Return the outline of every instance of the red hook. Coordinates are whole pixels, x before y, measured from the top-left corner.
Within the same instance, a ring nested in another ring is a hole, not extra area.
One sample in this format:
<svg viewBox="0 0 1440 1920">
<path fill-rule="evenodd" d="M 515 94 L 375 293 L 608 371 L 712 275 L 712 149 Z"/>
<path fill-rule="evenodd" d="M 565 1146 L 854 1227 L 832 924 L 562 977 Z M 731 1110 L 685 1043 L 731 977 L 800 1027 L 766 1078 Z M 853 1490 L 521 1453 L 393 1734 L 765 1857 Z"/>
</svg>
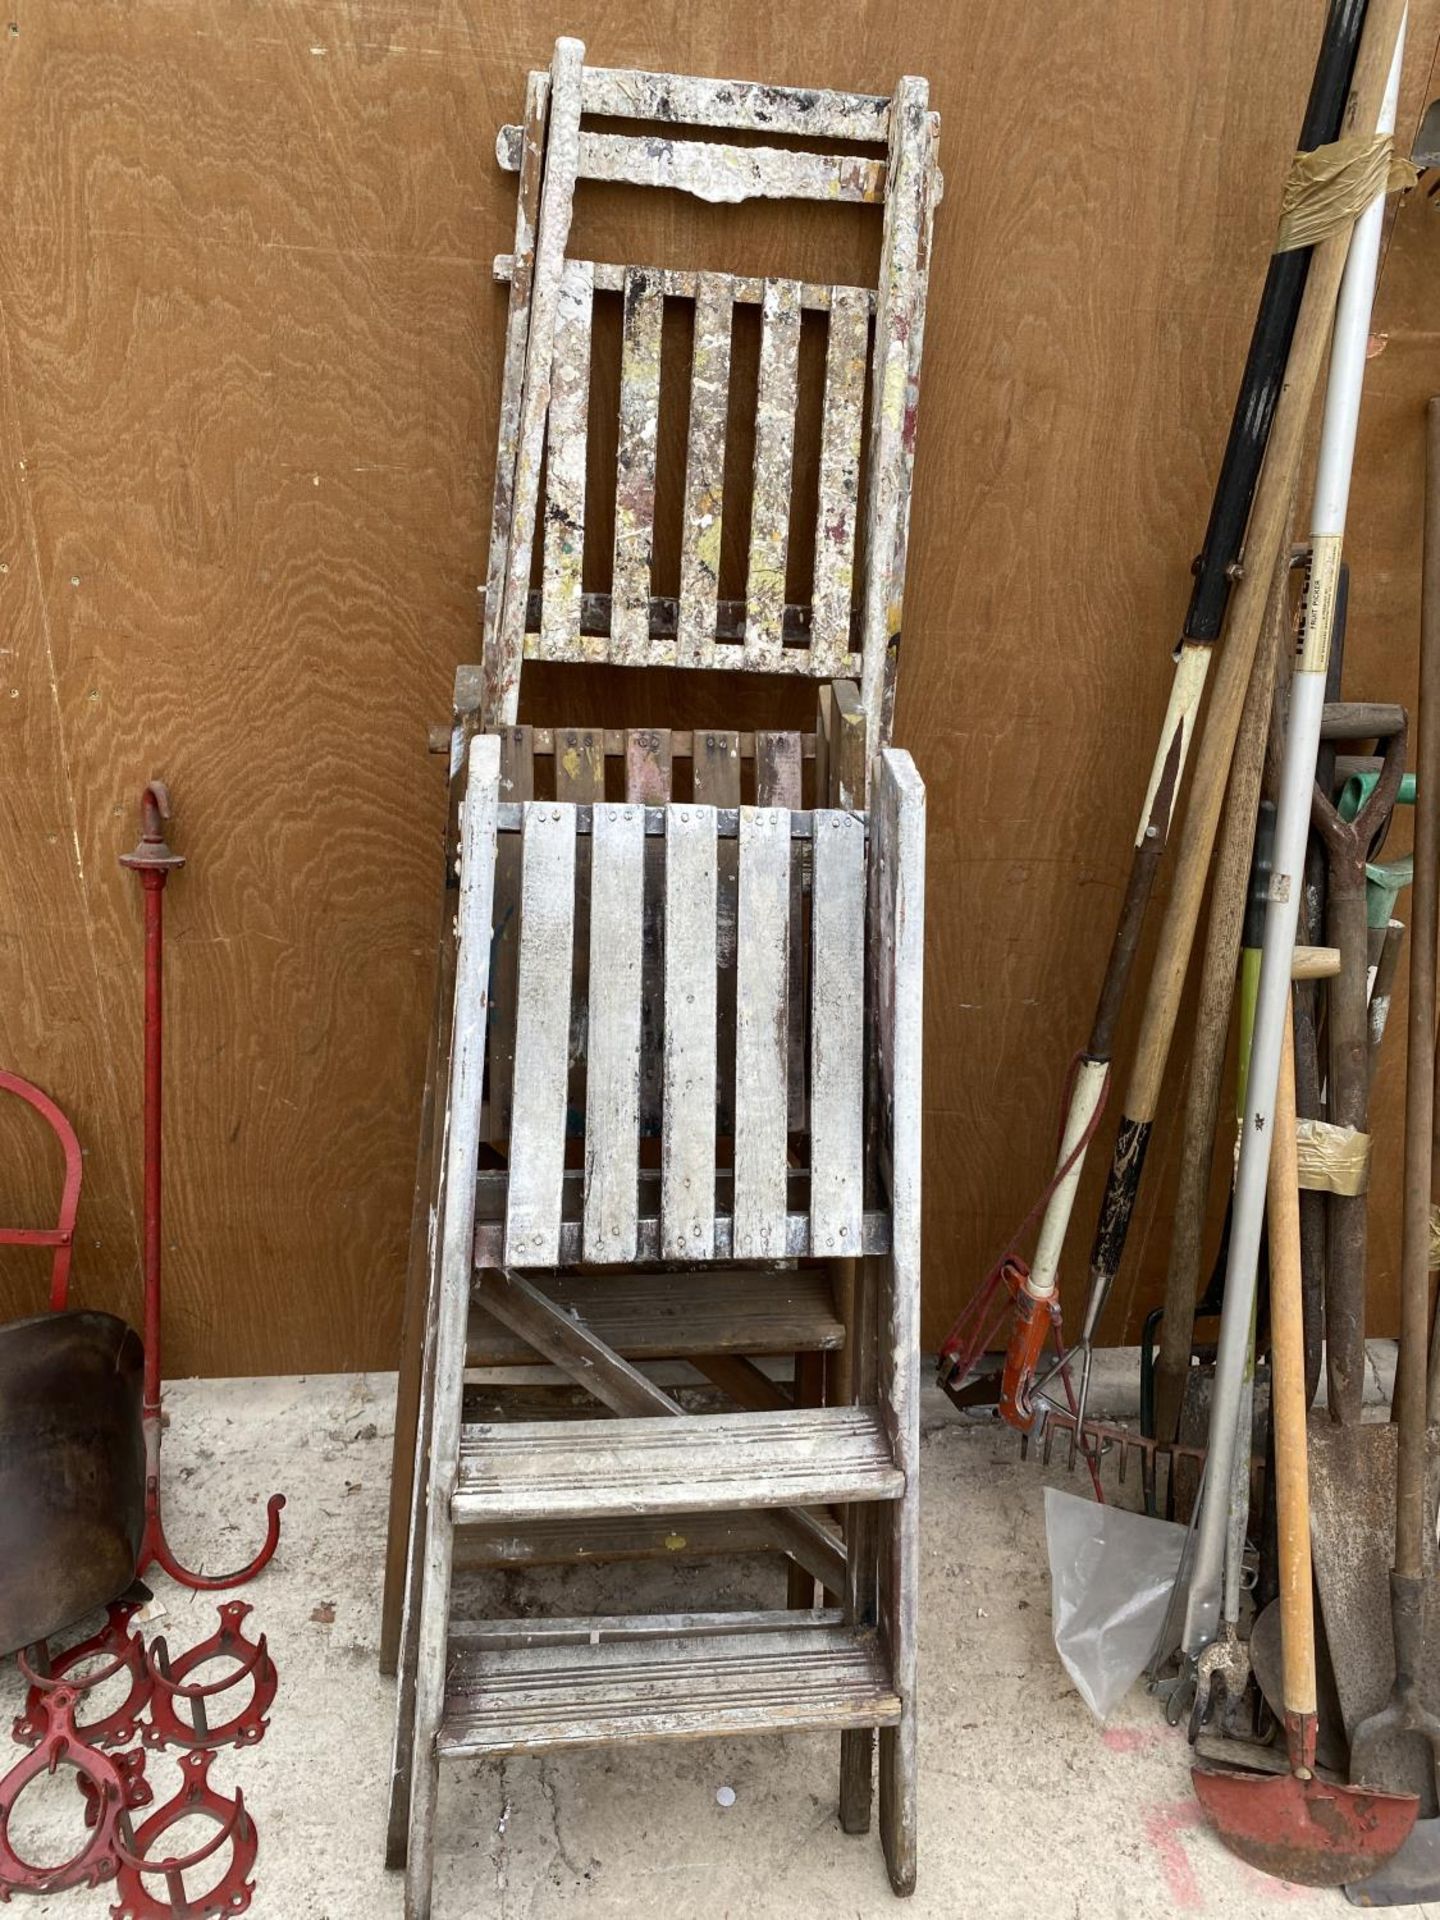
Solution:
<svg viewBox="0 0 1440 1920">
<path fill-rule="evenodd" d="M 119 862 L 139 875 L 144 891 L 145 925 L 144 1097 L 144 1343 L 145 1367 L 142 1418 L 146 1464 L 146 1516 L 136 1576 L 154 1562 L 180 1583 L 195 1590 L 222 1590 L 245 1583 L 263 1569 L 278 1546 L 284 1495 L 273 1494 L 268 1502 L 266 1535 L 260 1551 L 246 1567 L 215 1577 L 189 1571 L 177 1561 L 166 1539 L 160 1494 L 163 1030 L 163 895 L 170 872 L 184 865 L 184 857 L 172 851 L 164 833 L 172 812 L 166 784 L 152 779 L 141 795 L 141 836 L 136 848 Z"/>
</svg>

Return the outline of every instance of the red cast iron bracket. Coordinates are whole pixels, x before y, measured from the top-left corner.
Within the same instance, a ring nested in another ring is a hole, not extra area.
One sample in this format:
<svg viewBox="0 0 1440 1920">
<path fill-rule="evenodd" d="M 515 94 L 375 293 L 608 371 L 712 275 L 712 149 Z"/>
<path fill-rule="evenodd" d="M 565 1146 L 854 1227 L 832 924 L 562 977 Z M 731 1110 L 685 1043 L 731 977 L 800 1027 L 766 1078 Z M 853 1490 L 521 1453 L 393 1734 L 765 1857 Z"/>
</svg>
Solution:
<svg viewBox="0 0 1440 1920">
<path fill-rule="evenodd" d="M 12 1892 L 48 1894 L 83 1885 L 94 1887 L 116 1875 L 119 1825 L 126 1816 L 127 1782 L 112 1758 L 87 1744 L 75 1729 L 72 1716 L 76 1697 L 70 1688 L 57 1687 L 46 1702 L 47 1728 L 42 1740 L 0 1780 L 0 1903 L 7 1903 Z M 9 1827 L 16 1803 L 28 1785 L 42 1774 L 53 1774 L 61 1764 L 75 1770 L 87 1805 L 86 1825 L 91 1829 L 89 1839 L 72 1857 L 57 1866 L 40 1866 L 21 1858 L 10 1841 Z"/>
<path fill-rule="evenodd" d="M 57 1136 L 64 1156 L 65 1174 L 57 1223 L 54 1229 L 0 1228 L 0 1245 L 53 1248 L 50 1310 L 56 1313 L 66 1308 L 75 1226 L 83 1175 L 82 1151 L 71 1122 L 46 1092 L 13 1072 L 0 1071 L 0 1091 L 13 1093 L 41 1115 Z"/>
<path fill-rule="evenodd" d="M 212 1750 L 229 1745 L 240 1747 L 259 1743 L 268 1727 L 266 1716 L 278 1687 L 278 1673 L 268 1653 L 266 1636 L 252 1642 L 243 1634 L 242 1623 L 252 1609 L 246 1602 L 232 1602 L 219 1606 L 220 1626 L 214 1635 L 170 1661 L 164 1638 L 155 1640 L 148 1651 L 153 1690 L 150 1705 L 150 1724 L 142 1730 L 147 1746 L 172 1745 L 194 1750 Z M 253 1682 L 249 1699 L 234 1716 L 212 1728 L 206 1703 L 248 1678 Z M 238 1663 L 209 1685 L 184 1685 L 187 1675 L 217 1658 Z M 191 1718 L 188 1722 L 178 1709 L 180 1700 L 189 1703 Z"/>
<path fill-rule="evenodd" d="M 141 795 L 141 837 L 133 852 L 120 857 L 120 864 L 137 873 L 144 890 L 144 1287 L 144 1384 L 142 1420 L 146 1468 L 145 1525 L 136 1570 L 137 1578 L 152 1562 L 191 1590 L 217 1591 L 247 1583 L 266 1566 L 277 1548 L 284 1495 L 273 1494 L 268 1501 L 266 1535 L 260 1551 L 247 1566 L 225 1575 L 207 1575 L 190 1571 L 177 1560 L 167 1541 L 162 1511 L 160 1469 L 161 1429 L 161 1316 L 163 1028 L 163 896 L 168 875 L 186 862 L 168 846 L 164 825 L 172 817 L 168 790 L 161 781 L 150 781 Z"/>
<path fill-rule="evenodd" d="M 30 1686 L 25 1709 L 13 1724 L 13 1738 L 29 1746 L 43 1738 L 48 1722 L 47 1701 L 62 1684 L 80 1701 L 91 1690 L 124 1671 L 131 1675 L 128 1695 L 111 1712 L 76 1729 L 89 1746 L 101 1748 L 123 1747 L 134 1739 L 153 1687 L 143 1639 L 130 1631 L 130 1622 L 139 1607 L 139 1602 L 112 1602 L 107 1609 L 107 1624 L 95 1634 L 56 1654 L 43 1645 L 16 1654 L 17 1667 Z M 75 1670 L 87 1661 L 109 1655 L 103 1664 L 84 1674 Z"/>
<path fill-rule="evenodd" d="M 119 1901 L 111 1908 L 112 1920 L 218 1920 L 218 1916 L 240 1914 L 248 1910 L 254 1891 L 253 1870 L 258 1850 L 258 1834 L 238 1789 L 231 1800 L 209 1787 L 208 1773 L 214 1755 L 208 1752 L 190 1752 L 180 1758 L 184 1781 L 176 1795 L 150 1815 L 129 1840 L 117 1840 Z M 153 1851 L 171 1827 L 197 1814 L 214 1820 L 218 1830 L 211 1839 L 187 1855 L 175 1856 Z M 183 1875 L 210 1858 L 229 1841 L 232 1858 L 222 1878 L 193 1900 L 186 1891 Z M 164 1876 L 166 1898 L 150 1893 L 144 1876 Z"/>
</svg>

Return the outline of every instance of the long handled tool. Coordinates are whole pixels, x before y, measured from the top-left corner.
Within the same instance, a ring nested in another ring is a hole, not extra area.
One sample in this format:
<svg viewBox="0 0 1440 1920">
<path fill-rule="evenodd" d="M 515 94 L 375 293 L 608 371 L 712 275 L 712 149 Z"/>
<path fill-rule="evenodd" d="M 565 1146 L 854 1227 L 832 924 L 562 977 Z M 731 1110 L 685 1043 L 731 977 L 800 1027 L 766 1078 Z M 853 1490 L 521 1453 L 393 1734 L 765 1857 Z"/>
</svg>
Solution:
<svg viewBox="0 0 1440 1920">
<path fill-rule="evenodd" d="M 1417 1798 L 1323 1781 L 1315 1772 L 1316 1708 L 1315 1638 L 1309 1549 L 1303 1322 L 1301 1292 L 1293 1053 L 1290 1037 L 1287 982 L 1279 1079 L 1274 1104 L 1275 1125 L 1269 1142 L 1271 1282 L 1272 1395 L 1275 1440 L 1283 1642 L 1285 1730 L 1289 1772 L 1272 1776 L 1241 1773 L 1196 1764 L 1191 1773 L 1198 1799 L 1223 1843 L 1248 1863 L 1288 1881 L 1324 1887 L 1360 1877 L 1398 1851 L 1415 1821 Z"/>
<path fill-rule="evenodd" d="M 1276 567 L 1266 633 L 1246 698 L 1215 871 L 1194 1030 L 1157 1368 L 1155 1432 L 1162 1441 L 1176 1438 L 1190 1356 L 1223 1073 L 1234 998 L 1237 960 L 1243 954 L 1242 1000 L 1253 1010 L 1263 918 L 1263 896 L 1256 916 L 1251 873 L 1261 851 L 1258 830 L 1261 775 L 1281 646 L 1289 628 L 1288 564 Z M 1268 822 L 1263 867 L 1268 881 Z"/>
<path fill-rule="evenodd" d="M 1419 738 L 1418 789 L 1424 803 L 1417 807 L 1408 1018 L 1400 1345 L 1397 1375 L 1394 1560 L 1389 1585 L 1396 1677 L 1387 1703 L 1354 1726 L 1351 1739 L 1351 1780 L 1385 1786 L 1414 1778 L 1417 1765 L 1440 1800 L 1440 1721 L 1420 1697 L 1425 1661 L 1426 1406 L 1428 1278 L 1434 1101 L 1437 923 L 1440 900 L 1440 826 L 1434 796 L 1440 792 L 1440 399 L 1431 399 L 1428 411 L 1428 471 L 1418 732 Z M 1356 1904 L 1384 1906 L 1440 1899 L 1440 1818 L 1426 1818 L 1383 1872 L 1349 1891 Z"/>
<path fill-rule="evenodd" d="M 1355 259 L 1346 220 L 1314 252 L 1285 388 L 1282 393 L 1247 534 L 1246 563 L 1206 718 L 1169 901 L 1092 1250 L 1090 1284 L 1079 1346 L 1082 1362 L 1079 1401 L 1083 1419 L 1091 1348 L 1120 1263 L 1136 1201 L 1178 1014 L 1243 703 L 1263 622 L 1264 602 L 1303 448 L 1310 398 L 1318 375 L 1330 311 L 1348 258 Z M 1396 0 L 1372 0 L 1358 58 L 1349 129 L 1375 130 L 1403 6 Z M 1373 263 L 1368 274 L 1349 273 L 1347 330 L 1361 323 L 1344 360 L 1357 402 L 1374 280 Z M 1340 533 L 1330 531 L 1328 509 L 1314 525 L 1321 542 L 1312 557 L 1311 598 L 1323 598 L 1328 635 L 1340 557 Z M 1378 225 L 1373 240 L 1358 252 L 1378 258 Z M 1336 493 L 1337 525 L 1343 526 L 1343 493 Z M 1348 489 L 1348 454 L 1342 492 Z M 1341 470 L 1332 462 L 1332 483 Z"/>
<path fill-rule="evenodd" d="M 1407 736 L 1403 726 L 1386 740 L 1383 768 L 1378 783 L 1349 822 L 1317 783 L 1312 800 L 1312 818 L 1326 848 L 1328 867 L 1326 894 L 1327 939 L 1341 954 L 1341 972 L 1330 988 L 1327 1011 L 1329 1124 L 1367 1134 L 1370 1040 L 1368 998 L 1367 851 L 1389 820 L 1404 771 Z M 1364 1303 L 1366 1266 L 1367 1202 L 1363 1184 L 1359 1192 L 1330 1195 L 1325 1319 L 1328 1410 L 1333 1421 L 1346 1425 L 1361 1418 L 1365 1351 Z"/>
<path fill-rule="evenodd" d="M 1228 1493 L 1236 1443 L 1236 1417 L 1255 1290 L 1282 1038 L 1289 1032 L 1291 969 L 1325 687 L 1325 674 L 1357 426 L 1379 245 L 1383 195 L 1378 194 L 1355 227 L 1336 313 L 1312 515 L 1312 556 L 1300 657 L 1292 681 L 1284 761 L 1278 798 L 1272 872 L 1226 1275 L 1225 1304 L 1218 1346 L 1211 1416 L 1208 1485 L 1200 1518 L 1181 1648 L 1191 1662 L 1215 1634 L 1219 1611 Z M 1403 50 L 1403 6 L 1398 32 L 1384 48 L 1387 78 L 1376 117 L 1381 135 L 1393 128 Z M 1374 49 L 1368 29 L 1359 65 L 1364 68 Z M 1384 0 L 1374 0 L 1371 24 L 1385 11 Z M 1321 277 L 1312 273 L 1311 292 Z"/>
<path fill-rule="evenodd" d="M 1017 1386 L 1003 1409 L 1011 1423 L 1028 1430 L 1035 1422 L 1028 1389 L 1055 1321 L 1059 1261 L 1089 1142 L 1099 1122 L 1108 1085 L 1115 1033 L 1154 880 L 1164 854 L 1214 644 L 1219 639 L 1273 423 L 1286 411 L 1283 390 L 1295 345 L 1311 264 L 1311 249 L 1295 246 L 1271 254 L 1174 669 L 1172 689 L 1143 803 L 1124 900 L 1087 1043 L 1071 1078 L 1055 1173 L 1030 1218 L 1043 1211 L 1033 1263 L 1015 1293 L 1015 1325 L 1007 1371 Z M 1300 135 L 1303 151 L 1333 141 L 1340 133 L 1368 0 L 1331 0 Z M 941 1349 L 941 1384 L 962 1386 L 988 1342 L 991 1304 L 1006 1286 L 1004 1269 L 1012 1247 L 996 1264 Z M 1318 360 L 1331 302 L 1324 294 L 1311 303 L 1320 336 L 1306 344 L 1301 358 Z M 1240 698 L 1249 679 L 1253 638 L 1239 677 Z M 1383 12 L 1395 0 L 1370 0 L 1370 11 Z M 1299 408 L 1303 430 L 1309 387 Z M 1247 596 L 1248 573 L 1236 598 Z"/>
<path fill-rule="evenodd" d="M 162 1411 L 161 1339 L 163 1036 L 163 899 L 168 874 L 185 863 L 167 844 L 165 828 L 170 816 L 169 792 L 161 782 L 151 781 L 141 795 L 141 841 L 119 863 L 138 874 L 144 891 L 145 939 L 144 1088 L 144 1368 L 142 1414 L 145 1460 L 145 1522 L 136 1575 L 154 1563 L 183 1585 L 198 1590 L 223 1590 L 249 1581 L 267 1565 L 278 1545 L 284 1495 L 273 1494 L 268 1501 L 266 1535 L 259 1552 L 249 1564 L 228 1574 L 208 1575 L 184 1568 L 168 1545 L 163 1515 L 160 1470 Z"/>
</svg>

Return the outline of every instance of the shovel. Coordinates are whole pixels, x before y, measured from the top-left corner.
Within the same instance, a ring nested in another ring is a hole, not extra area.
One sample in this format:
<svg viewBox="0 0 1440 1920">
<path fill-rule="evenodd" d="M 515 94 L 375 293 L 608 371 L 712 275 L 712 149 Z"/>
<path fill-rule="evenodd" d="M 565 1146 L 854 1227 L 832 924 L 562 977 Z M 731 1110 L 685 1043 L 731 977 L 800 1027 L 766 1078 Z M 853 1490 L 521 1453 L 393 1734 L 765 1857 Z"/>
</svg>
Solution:
<svg viewBox="0 0 1440 1920">
<path fill-rule="evenodd" d="M 1440 1753 L 1440 1721 L 1421 1698 L 1420 1679 L 1427 1666 L 1425 1642 L 1426 1566 L 1427 1383 L 1429 1218 L 1434 1100 L 1437 908 L 1440 904 L 1440 824 L 1433 804 L 1417 809 L 1407 1045 L 1407 1090 L 1400 1352 L 1396 1383 L 1395 1526 L 1390 1598 L 1395 1673 L 1389 1699 L 1354 1726 L 1351 1741 L 1351 1779 L 1383 1785 L 1413 1778 L 1418 1767 L 1433 1792 Z M 1420 698 L 1418 718 L 1420 791 L 1434 795 L 1440 775 L 1440 401 L 1431 400 L 1428 412 L 1428 473 Z M 1426 1818 L 1388 1866 L 1347 1892 L 1356 1905 L 1424 1903 L 1440 1897 L 1440 1818 Z"/>
<path fill-rule="evenodd" d="M 1221 1841 L 1248 1864 L 1292 1883 L 1329 1887 L 1359 1878 L 1397 1852 L 1413 1826 L 1418 1808 L 1417 1798 L 1324 1781 L 1316 1773 L 1316 1662 L 1309 1545 L 1304 1369 L 1295 1124 L 1293 1045 L 1287 1020 L 1276 1094 L 1268 1202 L 1271 1264 L 1272 1409 L 1274 1425 L 1283 1637 L 1284 1723 L 1289 1772 L 1277 1775 L 1246 1774 L 1196 1764 L 1191 1773 L 1198 1799 Z"/>
</svg>

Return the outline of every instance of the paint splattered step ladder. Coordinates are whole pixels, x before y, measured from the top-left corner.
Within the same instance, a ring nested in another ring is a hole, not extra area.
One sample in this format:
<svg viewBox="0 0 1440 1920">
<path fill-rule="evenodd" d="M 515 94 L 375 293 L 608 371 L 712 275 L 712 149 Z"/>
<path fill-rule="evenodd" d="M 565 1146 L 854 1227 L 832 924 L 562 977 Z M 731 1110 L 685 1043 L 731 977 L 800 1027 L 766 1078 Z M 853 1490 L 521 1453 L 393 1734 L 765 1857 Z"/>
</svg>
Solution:
<svg viewBox="0 0 1440 1920">
<path fill-rule="evenodd" d="M 446 1155 L 427 1330 L 420 1428 L 424 1525 L 413 1527 L 392 1789 L 392 1863 L 407 1865 L 407 1920 L 430 1916 L 439 1766 L 445 1757 L 806 1726 L 841 1730 L 840 1821 L 849 1832 L 868 1828 L 878 1734 L 880 1838 L 897 1892 L 915 1884 L 920 1055 L 925 794 L 908 755 L 886 748 L 873 762 L 869 811 L 503 800 L 499 738 L 472 739 L 462 832 L 451 1059 L 440 1124 Z M 605 1339 L 604 1313 L 577 1320 L 566 1290 L 632 1271 L 638 1259 L 683 1260 L 694 1294 L 773 1259 L 824 1260 L 838 1247 L 857 1257 L 849 1395 L 843 1404 L 693 1413 Z M 472 1528 L 512 1533 L 679 1516 L 760 1514 L 827 1592 L 824 1608 L 492 1623 L 452 1617 L 456 1541 Z M 488 1423 L 464 1417 L 464 1369 L 477 1306 L 585 1382 L 613 1417 Z M 497 1020 L 513 1024 L 511 1119 L 505 1168 L 484 1166 L 488 1040 Z M 735 1020 L 717 1020 L 720 850 L 737 855 Z M 496 876 L 506 841 L 517 847 L 521 930 L 513 973 L 497 977 Z M 795 1098 L 787 1008 L 793 942 L 813 991 Z M 583 1070 L 584 1149 L 566 1166 L 572 1058 Z M 652 1067 L 658 1102 L 658 1166 L 646 1156 L 643 1090 Z M 733 1136 L 717 1131 L 720 1080 L 734 1088 Z M 791 919 L 792 884 L 804 870 L 809 911 Z M 589 968 L 576 968 L 582 920 Z"/>
<path fill-rule="evenodd" d="M 940 202 L 939 127 L 923 78 L 905 77 L 886 95 L 596 67 L 568 37 L 527 84 L 522 117 L 499 133 L 497 157 L 518 181 L 513 246 L 494 266 L 509 290 L 480 664 L 460 668 L 447 751 L 452 780 L 447 852 L 453 859 L 470 737 L 482 728 L 500 732 L 505 798 L 660 805 L 683 796 L 712 807 L 863 808 L 872 755 L 888 743 L 903 616 L 911 486 L 934 211 Z M 440 1210 L 439 1118 L 448 1066 L 454 914 L 445 898 L 406 1285 L 381 1641 L 381 1669 L 399 1669 L 403 1589 L 416 1526 L 414 1484 L 430 1227 Z M 693 1343 L 671 1351 L 739 1406 L 764 1410 L 782 1393 L 807 1406 L 849 1395 L 856 1250 L 835 1247 L 827 1280 L 833 1313 L 777 1347 L 772 1316 L 749 1294 L 723 1337 L 682 1268 L 668 1275 L 669 1295 L 696 1299 Z M 703 689 L 712 721 L 739 692 L 714 701 L 713 674 L 743 672 L 752 729 L 520 725 L 521 679 L 542 662 L 547 694 L 606 680 L 614 715 L 654 719 L 642 668 L 673 668 L 680 702 Z M 787 1552 L 792 1605 L 810 1604 L 818 1543 L 757 1518 L 688 1532 L 692 1551 Z M 507 1396 L 566 1373 L 565 1355 L 532 1339 L 543 1324 L 514 1296 L 484 1302 L 479 1326 L 500 1317 L 516 1342 L 471 1367 L 512 1370 Z M 718 1005 L 723 1059 L 733 1056 L 736 847 L 721 842 Z M 612 1284 L 630 1295 L 606 1337 L 627 1360 L 649 1363 L 666 1337 L 640 1320 L 656 1278 L 632 1272 Z M 512 1118 L 514 1031 L 491 1023 L 485 1141 L 503 1154 Z M 508 845 L 497 871 L 497 993 L 512 976 L 521 923 L 516 846 Z M 788 1002 L 791 1110 L 802 1096 L 809 993 L 794 938 Z M 477 1532 L 472 1548 L 492 1566 L 557 1554 L 561 1543 Z M 777 719 L 796 724 L 795 678 L 816 686 L 816 731 L 765 731 L 755 689 L 773 687 Z M 573 1558 L 625 1551 L 623 1522 L 575 1530 Z M 648 1138 L 658 1122 L 658 1055 L 647 1049 L 641 1108 Z M 723 1072 L 717 1092 L 720 1132 L 733 1131 L 733 1092 Z M 584 1087 L 572 1062 L 569 1139 L 576 1140 Z M 805 911 L 804 874 L 792 876 L 791 922 Z M 603 249 L 585 202 L 604 194 Z M 633 1552 L 652 1551 L 653 1529 L 631 1535 Z"/>
</svg>

